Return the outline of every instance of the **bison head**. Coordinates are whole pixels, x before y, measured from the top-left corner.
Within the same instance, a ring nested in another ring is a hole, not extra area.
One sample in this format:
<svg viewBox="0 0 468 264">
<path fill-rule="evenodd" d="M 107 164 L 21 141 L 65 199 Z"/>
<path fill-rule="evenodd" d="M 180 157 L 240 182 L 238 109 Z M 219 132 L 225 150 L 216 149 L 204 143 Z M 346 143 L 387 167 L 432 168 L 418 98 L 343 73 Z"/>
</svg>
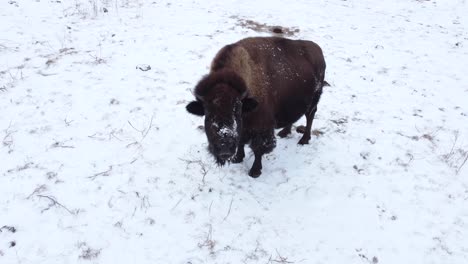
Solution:
<svg viewBox="0 0 468 264">
<path fill-rule="evenodd" d="M 247 112 L 251 111 L 257 106 L 257 102 L 254 98 L 249 98 L 244 80 L 238 75 L 231 71 L 221 71 L 212 73 L 202 79 L 196 87 L 194 93 L 196 100 L 189 103 L 186 108 L 189 113 L 200 116 L 205 116 L 205 130 L 209 145 L 209 150 L 216 160 L 219 165 L 223 165 L 235 155 L 241 140 L 242 132 L 242 115 Z"/>
</svg>

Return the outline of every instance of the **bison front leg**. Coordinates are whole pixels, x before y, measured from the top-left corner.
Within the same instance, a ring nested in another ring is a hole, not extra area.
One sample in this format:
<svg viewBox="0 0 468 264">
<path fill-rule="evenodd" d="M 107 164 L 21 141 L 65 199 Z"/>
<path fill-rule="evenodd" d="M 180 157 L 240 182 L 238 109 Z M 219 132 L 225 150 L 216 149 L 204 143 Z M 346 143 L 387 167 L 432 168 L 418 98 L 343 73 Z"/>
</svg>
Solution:
<svg viewBox="0 0 468 264">
<path fill-rule="evenodd" d="M 249 172 L 249 176 L 256 178 L 261 175 L 262 167 L 262 156 L 267 153 L 271 152 L 276 146 L 276 139 L 274 135 L 274 131 L 272 128 L 271 130 L 256 134 L 252 139 L 250 146 L 254 152 L 255 158 L 253 165 Z"/>
<path fill-rule="evenodd" d="M 245 156 L 244 148 L 245 144 L 244 143 L 240 143 L 237 150 L 236 154 L 232 160 L 232 163 L 238 163 L 242 162 Z"/>
<path fill-rule="evenodd" d="M 255 159 L 252 167 L 251 168 L 249 172 L 249 176 L 256 178 L 260 176 L 261 175 L 262 165 L 262 161 L 261 161 L 263 154 L 258 153 L 254 153 L 255 155 Z"/>
</svg>

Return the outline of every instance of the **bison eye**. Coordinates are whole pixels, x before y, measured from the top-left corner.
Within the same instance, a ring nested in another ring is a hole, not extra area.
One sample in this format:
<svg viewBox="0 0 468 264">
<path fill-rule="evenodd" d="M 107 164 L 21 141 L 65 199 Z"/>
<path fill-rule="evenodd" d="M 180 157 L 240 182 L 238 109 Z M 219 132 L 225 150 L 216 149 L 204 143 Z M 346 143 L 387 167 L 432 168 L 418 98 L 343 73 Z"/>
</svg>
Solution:
<svg viewBox="0 0 468 264">
<path fill-rule="evenodd" d="M 252 111 L 257 107 L 258 103 L 254 98 L 246 98 L 242 100 L 243 106 L 242 112 L 248 112 Z"/>
</svg>

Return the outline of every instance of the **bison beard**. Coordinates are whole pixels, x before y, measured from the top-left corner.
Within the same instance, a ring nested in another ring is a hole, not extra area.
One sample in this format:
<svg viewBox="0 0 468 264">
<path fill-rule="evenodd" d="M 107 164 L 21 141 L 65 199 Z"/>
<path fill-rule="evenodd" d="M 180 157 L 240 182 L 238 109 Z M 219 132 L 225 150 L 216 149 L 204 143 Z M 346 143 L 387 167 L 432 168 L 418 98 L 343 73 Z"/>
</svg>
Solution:
<svg viewBox="0 0 468 264">
<path fill-rule="evenodd" d="M 293 40 L 277 37 L 259 37 L 244 39 L 236 43 L 226 46 L 219 51 L 212 63 L 210 73 L 201 80 L 194 89 L 196 100 L 189 103 L 186 108 L 188 112 L 200 116 L 205 116 L 205 130 L 209 145 L 208 149 L 215 159 L 218 165 L 222 166 L 229 162 L 237 163 L 242 162 L 245 156 L 244 147 L 248 143 L 254 154 L 255 160 L 248 174 L 253 177 L 261 176 L 262 166 L 261 160 L 263 155 L 270 152 L 276 147 L 275 128 L 284 128 L 279 132 L 279 137 L 284 137 L 291 133 L 291 127 L 301 116 L 305 115 L 307 121 L 299 144 L 309 144 L 311 128 L 323 87 L 326 83 L 324 79 L 325 63 L 322 52 L 319 46 L 311 41 Z"/>
</svg>

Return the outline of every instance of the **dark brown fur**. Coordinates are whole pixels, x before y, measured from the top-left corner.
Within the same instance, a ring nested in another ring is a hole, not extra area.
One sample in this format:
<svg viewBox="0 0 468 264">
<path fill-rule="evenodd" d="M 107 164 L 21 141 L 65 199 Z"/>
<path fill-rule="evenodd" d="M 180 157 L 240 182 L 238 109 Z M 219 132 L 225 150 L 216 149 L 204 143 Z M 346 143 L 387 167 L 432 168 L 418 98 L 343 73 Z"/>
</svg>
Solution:
<svg viewBox="0 0 468 264">
<path fill-rule="evenodd" d="M 310 139 L 310 130 L 324 84 L 325 63 L 322 52 L 319 46 L 311 41 L 291 40 L 279 37 L 259 37 L 244 39 L 236 43 L 226 46 L 218 52 L 212 63 L 210 73 L 199 82 L 195 89 L 195 93 L 199 103 L 204 105 L 200 112 L 209 111 L 211 117 L 205 119 L 205 127 L 213 122 L 217 124 L 223 120 L 229 123 L 229 115 L 236 104 L 242 104 L 242 111 L 237 117 L 241 127 L 239 138 L 231 141 L 236 142 L 237 150 L 232 162 L 240 162 L 244 157 L 244 145 L 249 143 L 255 155 L 255 162 L 248 175 L 255 177 L 261 175 L 261 155 L 272 151 L 276 145 L 276 140 L 274 134 L 274 128 L 284 128 L 278 135 L 285 138 L 291 131 L 291 127 L 302 115 L 306 116 L 307 122 L 304 134 L 298 144 L 307 144 Z M 212 137 L 208 137 L 210 144 L 222 144 L 222 137 L 220 143 L 216 143 L 216 132 L 207 130 L 207 135 L 212 132 Z M 245 106 L 250 104 L 249 98 L 258 102 L 257 107 L 250 112 Z M 218 161 L 217 151 L 211 151 Z M 193 113 L 193 105 L 186 108 Z"/>
</svg>

